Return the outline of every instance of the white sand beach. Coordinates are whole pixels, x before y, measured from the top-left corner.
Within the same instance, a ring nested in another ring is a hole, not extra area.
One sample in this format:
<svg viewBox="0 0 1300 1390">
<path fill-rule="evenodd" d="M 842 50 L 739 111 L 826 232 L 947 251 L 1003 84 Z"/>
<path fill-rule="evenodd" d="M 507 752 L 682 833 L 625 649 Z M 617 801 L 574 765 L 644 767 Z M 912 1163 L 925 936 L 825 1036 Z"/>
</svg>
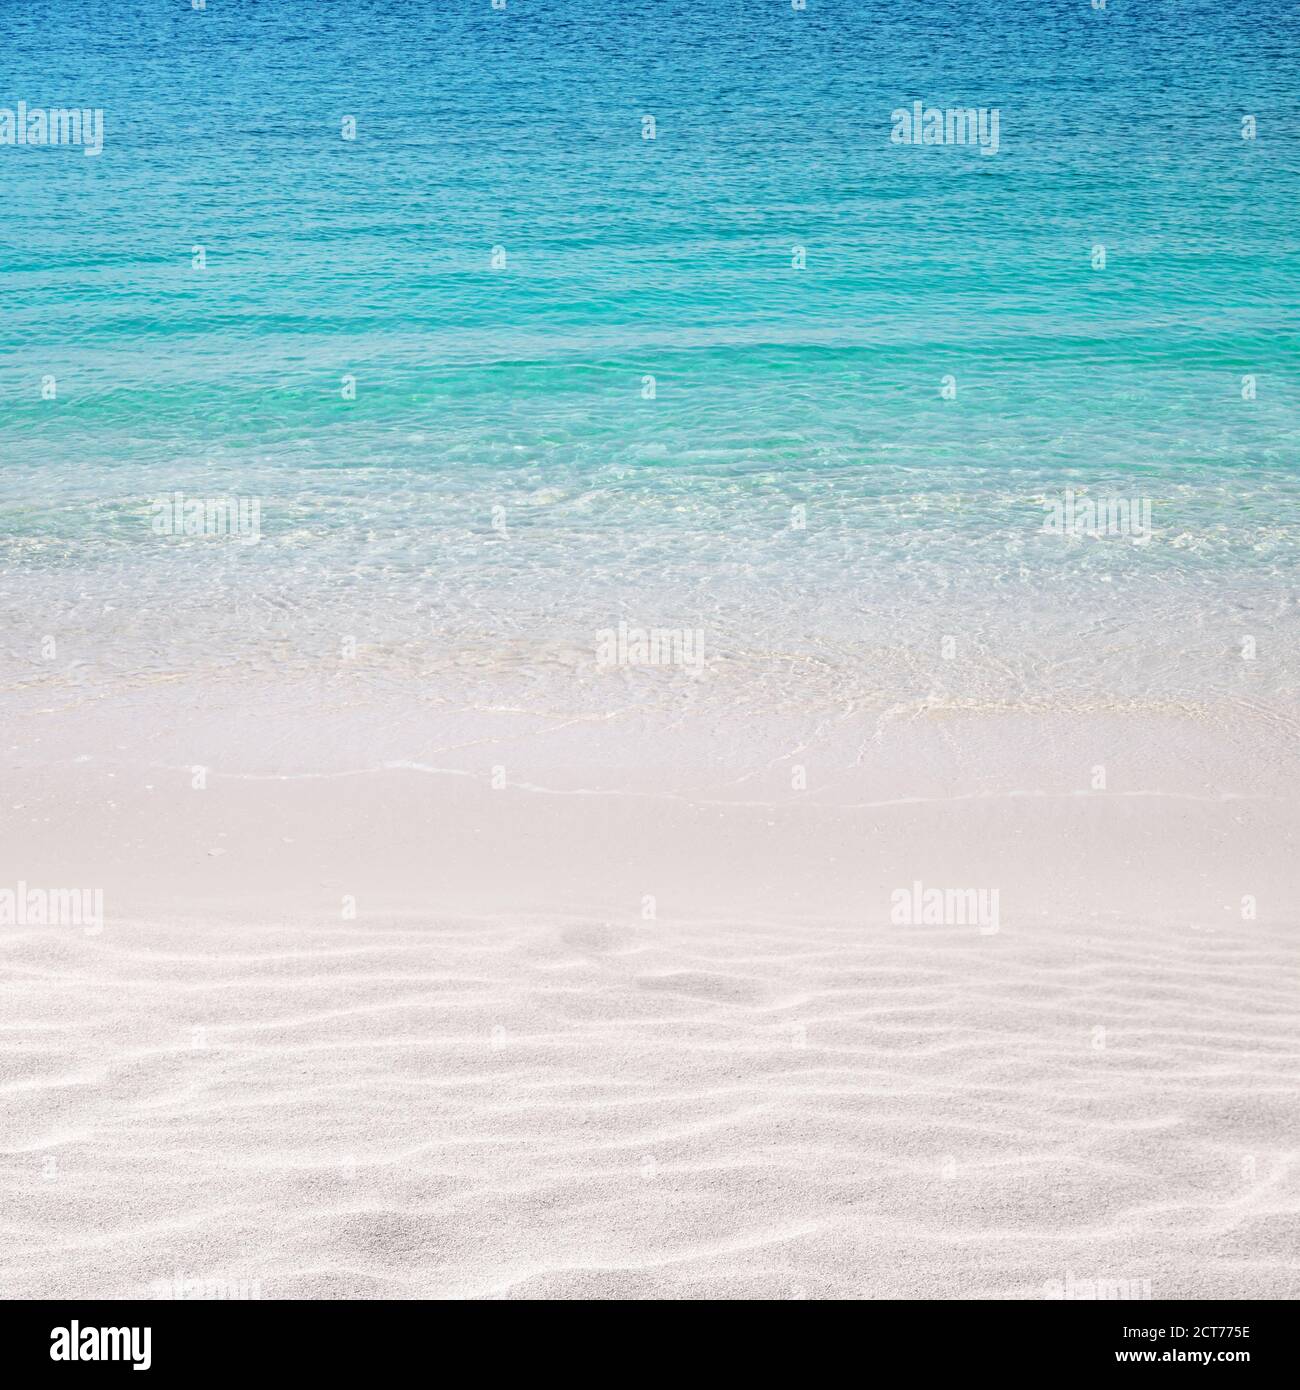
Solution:
<svg viewBox="0 0 1300 1390">
<path fill-rule="evenodd" d="M 6 985 L 0 1057 L 4 1144 L 1 1285 L 14 1297 L 157 1297 L 190 1281 L 232 1297 L 1012 1298 L 1103 1297 L 1286 1297 L 1300 1292 L 1300 1204 L 1294 770 L 1279 759 L 1245 759 L 1207 727 L 1072 718 L 1075 749 L 1109 748 L 1110 787 L 1092 792 L 1043 721 L 973 720 L 945 738 L 940 718 L 891 725 L 860 772 L 819 802 L 721 776 L 699 755 L 695 786 L 668 792 L 648 765 L 639 790 L 577 785 L 571 748 L 548 768 L 534 751 L 526 786 L 492 786 L 491 768 L 525 755 L 442 749 L 430 763 L 291 776 L 292 732 L 268 717 L 194 788 L 161 720 L 152 767 L 144 748 L 13 768 L 6 791 L 6 867 L 22 864 L 26 881 L 103 886 L 104 927 L 7 925 L 0 934 Z M 917 884 L 999 889 L 996 915 L 957 924 L 894 921 L 893 891 Z M 110 746 L 102 711 L 26 715 L 24 748 Z M 687 755 L 660 729 L 661 771 Z"/>
<path fill-rule="evenodd" d="M 1210 3 L 911 5 L 842 0 L 309 4 L 272 0 L 5 6 L 0 122 L 0 986 L 0 1299 L 981 1299 L 978 1310 L 910 1308 L 890 1349 L 1014 1363 L 1054 1317 L 988 1300 L 1250 1300 L 1300 1297 L 1300 274 L 1299 9 Z M 95 1356 L 158 1324 L 157 1369 L 248 1358 L 193 1310 L 118 1309 L 81 1327 Z M 1055 1342 L 1064 1364 L 1160 1353 L 1181 1362 L 1290 1355 L 1288 1340 L 1165 1337 L 1173 1321 Z M 297 1336 L 281 1301 L 268 1368 L 304 1375 L 383 1308 L 308 1308 Z M 81 1359 L 74 1320 L 15 1348 Z M 1238 1305 L 1190 1327 L 1240 1331 L 1255 1315 Z"/>
</svg>

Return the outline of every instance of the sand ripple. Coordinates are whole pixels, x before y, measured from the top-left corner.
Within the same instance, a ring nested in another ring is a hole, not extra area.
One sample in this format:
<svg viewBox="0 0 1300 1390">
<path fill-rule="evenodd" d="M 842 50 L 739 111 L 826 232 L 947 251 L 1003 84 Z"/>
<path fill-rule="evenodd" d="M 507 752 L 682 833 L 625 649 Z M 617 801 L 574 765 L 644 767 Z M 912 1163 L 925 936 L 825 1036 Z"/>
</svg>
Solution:
<svg viewBox="0 0 1300 1390">
<path fill-rule="evenodd" d="M 1124 1280 L 1156 1297 L 1296 1296 L 1300 1207 L 1296 1075 L 1300 1028 L 1293 952 L 1277 927 L 1059 926 L 982 938 L 963 931 L 847 924 L 394 921 L 294 927 L 264 923 L 113 927 L 98 938 L 11 929 L 1 939 L 7 987 L 0 1055 L 4 1217 L 0 1280 L 9 1296 L 135 1296 L 177 1276 L 255 1285 L 260 1296 L 643 1297 L 1041 1297 L 1052 1281 Z"/>
</svg>

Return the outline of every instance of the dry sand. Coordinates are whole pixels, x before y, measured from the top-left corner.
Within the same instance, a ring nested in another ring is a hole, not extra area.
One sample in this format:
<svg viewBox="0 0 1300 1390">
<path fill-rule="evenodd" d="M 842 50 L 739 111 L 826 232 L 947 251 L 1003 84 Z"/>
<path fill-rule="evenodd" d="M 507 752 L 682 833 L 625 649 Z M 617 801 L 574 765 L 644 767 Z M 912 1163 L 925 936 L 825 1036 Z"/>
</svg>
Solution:
<svg viewBox="0 0 1300 1390">
<path fill-rule="evenodd" d="M 5 1049 L 5 1289 L 15 1296 L 148 1296 L 159 1279 L 198 1278 L 250 1284 L 260 1296 L 1043 1297 L 1057 1283 L 1105 1280 L 1139 1296 L 1294 1296 L 1297 1290 L 1296 989 L 1288 933 L 1256 924 L 1199 931 L 1096 923 L 980 936 L 964 930 L 754 922 L 439 921 L 414 917 L 316 926 L 275 922 L 114 926 L 96 938 L 29 934 L 5 943 L 12 990 Z"/>
<path fill-rule="evenodd" d="M 177 1278 L 262 1297 L 1089 1297 L 1276 1296 L 1299 1292 L 1300 1205 L 1294 769 L 1280 756 L 1245 759 L 1206 728 L 1069 720 L 1067 742 L 1048 726 L 894 727 L 858 776 L 849 756 L 801 798 L 778 757 L 773 780 L 722 776 L 712 764 L 684 792 L 669 730 L 638 791 L 575 782 L 573 749 L 494 790 L 497 747 L 381 769 L 291 775 L 284 728 L 211 769 L 202 790 L 165 740 L 106 757 L 66 749 L 124 747 L 95 724 L 38 735 L 57 711 L 20 728 L 6 784 L 5 883 L 97 885 L 105 890 L 105 928 L 3 927 L 1 1288 L 10 1296 L 149 1296 Z M 891 921 L 892 888 L 917 881 L 1000 889 L 997 927 Z M 1086 787 L 1097 749 L 1108 749 L 1108 790 Z"/>
</svg>

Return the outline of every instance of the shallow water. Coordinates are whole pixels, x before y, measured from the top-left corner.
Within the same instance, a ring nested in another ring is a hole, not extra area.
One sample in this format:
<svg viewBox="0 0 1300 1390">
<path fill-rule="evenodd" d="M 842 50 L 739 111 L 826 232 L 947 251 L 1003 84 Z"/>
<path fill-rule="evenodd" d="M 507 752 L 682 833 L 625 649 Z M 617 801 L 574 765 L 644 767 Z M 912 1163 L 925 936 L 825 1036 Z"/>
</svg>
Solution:
<svg viewBox="0 0 1300 1390">
<path fill-rule="evenodd" d="M 0 147 L 8 215 L 0 225 L 0 631 L 12 683 L 87 685 L 173 672 L 329 668 L 347 637 L 375 667 L 452 679 L 474 700 L 517 682 L 582 707 L 608 698 L 592 659 L 599 633 L 620 622 L 703 633 L 713 681 L 643 682 L 725 705 L 742 685 L 757 702 L 928 699 L 1000 703 L 1294 701 L 1300 511 L 1296 81 L 1300 18 L 1244 4 L 895 6 L 811 0 L 809 7 L 542 3 L 321 7 L 219 2 L 200 12 L 125 3 L 72 28 L 61 6 L 33 4 L 10 16 L 2 101 L 104 107 L 104 151 Z M 999 109 L 998 151 L 891 144 L 891 111 L 914 102 Z M 257 540 L 154 533 L 153 500 L 176 495 L 258 500 Z M 1045 505 L 1068 494 L 1149 508 L 1150 535 L 1044 535 Z"/>
</svg>

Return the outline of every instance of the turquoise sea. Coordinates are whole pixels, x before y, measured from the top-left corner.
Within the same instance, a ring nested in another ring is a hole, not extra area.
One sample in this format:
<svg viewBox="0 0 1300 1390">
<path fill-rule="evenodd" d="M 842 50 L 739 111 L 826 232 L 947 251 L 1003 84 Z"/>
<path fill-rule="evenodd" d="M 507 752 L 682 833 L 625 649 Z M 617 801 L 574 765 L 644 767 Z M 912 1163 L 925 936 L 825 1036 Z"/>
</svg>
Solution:
<svg viewBox="0 0 1300 1390">
<path fill-rule="evenodd" d="M 309 4 L 285 1 L 5 5 L 0 107 L 103 109 L 104 150 L 0 144 L 0 639 L 10 688 L 200 672 L 319 668 L 353 634 L 377 668 L 581 685 L 596 632 L 622 620 L 703 630 L 716 667 L 773 700 L 955 697 L 993 701 L 1295 701 L 1300 523 L 1300 10 L 1231 0 L 899 4 L 882 0 L 652 0 Z M 999 112 L 999 148 L 895 143 L 891 113 L 914 104 Z M 175 496 L 259 501 L 258 537 L 157 534 L 153 502 Z M 1150 537 L 1045 533 L 1047 508 L 1066 495 L 1149 506 Z M 939 650 L 946 636 L 969 661 L 957 683 Z"/>
</svg>

